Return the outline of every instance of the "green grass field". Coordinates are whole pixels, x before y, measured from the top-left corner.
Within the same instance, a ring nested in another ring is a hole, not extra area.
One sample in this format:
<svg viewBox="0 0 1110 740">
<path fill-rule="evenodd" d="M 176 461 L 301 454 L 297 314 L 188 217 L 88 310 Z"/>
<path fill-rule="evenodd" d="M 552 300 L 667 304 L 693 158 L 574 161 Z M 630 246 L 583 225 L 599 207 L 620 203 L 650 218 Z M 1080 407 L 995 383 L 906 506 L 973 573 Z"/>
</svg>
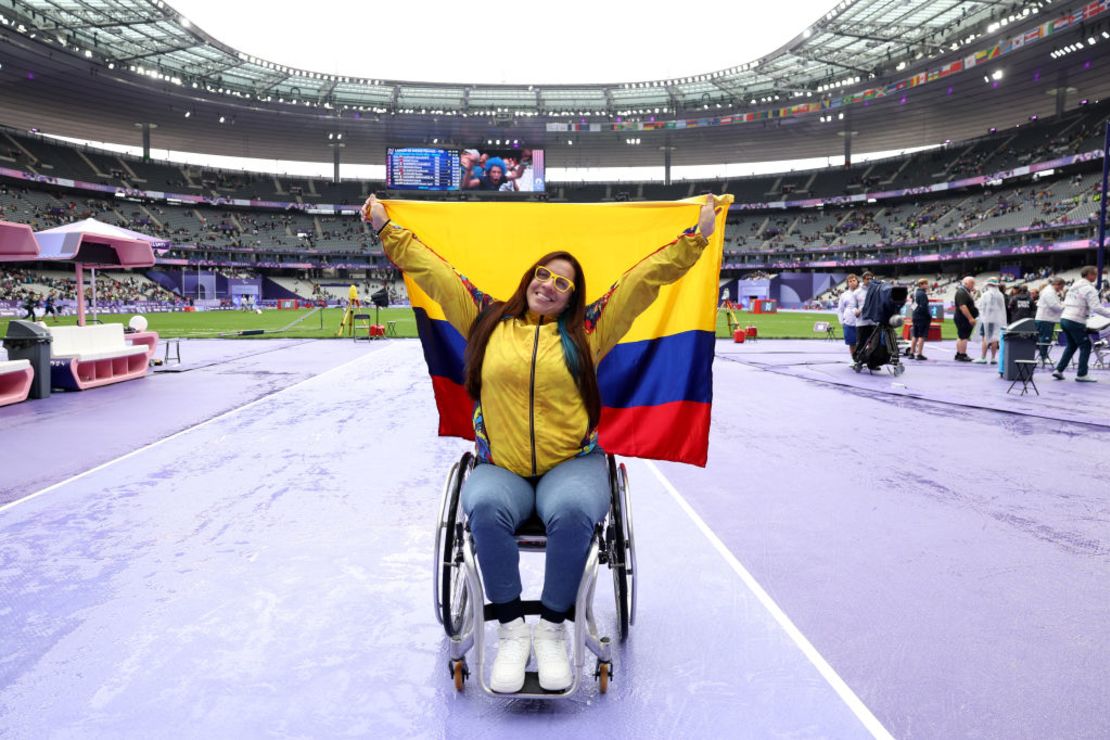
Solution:
<svg viewBox="0 0 1110 740">
<path fill-rule="evenodd" d="M 308 316 L 310 310 L 266 310 L 261 314 L 238 311 L 155 313 L 147 315 L 149 328 L 164 337 L 187 337 L 206 338 L 248 330 L 266 330 L 267 334 L 255 335 L 250 338 L 336 338 L 343 311 L 337 307 L 323 310 L 323 329 L 319 314 Z M 793 338 L 818 339 L 823 337 L 813 332 L 814 323 L 820 321 L 836 322 L 834 314 L 814 312 L 799 313 L 755 314 L 741 312 L 736 315 L 742 326 L 755 325 L 761 338 Z M 395 321 L 398 337 L 416 337 L 416 325 L 412 310 L 408 308 L 381 309 L 380 322 Z M 126 324 L 131 319 L 131 314 L 100 315 L 101 322 Z M 724 315 L 718 314 L 717 337 L 730 337 Z M 954 326 L 949 320 L 942 325 L 944 339 L 955 339 Z M 57 325 L 75 325 L 76 317 L 68 316 L 58 320 Z M 0 331 L 6 336 L 9 319 L 0 319 Z M 277 331 L 302 318 L 300 322 L 284 331 Z"/>
</svg>

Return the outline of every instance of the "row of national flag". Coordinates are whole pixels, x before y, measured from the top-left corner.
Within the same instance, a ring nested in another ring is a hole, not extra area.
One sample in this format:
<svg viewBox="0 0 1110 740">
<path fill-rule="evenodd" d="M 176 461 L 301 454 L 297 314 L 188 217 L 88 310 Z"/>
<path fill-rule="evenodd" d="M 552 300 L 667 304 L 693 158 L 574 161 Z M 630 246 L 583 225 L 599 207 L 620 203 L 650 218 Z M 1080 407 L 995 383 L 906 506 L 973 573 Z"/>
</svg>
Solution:
<svg viewBox="0 0 1110 740">
<path fill-rule="evenodd" d="M 1027 31 L 1001 40 L 990 46 L 943 65 L 882 86 L 838 97 L 827 97 L 820 100 L 742 113 L 686 119 L 622 121 L 613 122 L 547 123 L 547 131 L 554 132 L 642 131 L 699 128 L 739 124 L 793 117 L 826 111 L 881 98 L 946 78 L 951 75 L 1000 58 L 1025 46 L 1081 24 L 1089 22 L 1110 10 L 1110 0 L 1094 0 L 1078 8 L 1070 10 Z"/>
</svg>

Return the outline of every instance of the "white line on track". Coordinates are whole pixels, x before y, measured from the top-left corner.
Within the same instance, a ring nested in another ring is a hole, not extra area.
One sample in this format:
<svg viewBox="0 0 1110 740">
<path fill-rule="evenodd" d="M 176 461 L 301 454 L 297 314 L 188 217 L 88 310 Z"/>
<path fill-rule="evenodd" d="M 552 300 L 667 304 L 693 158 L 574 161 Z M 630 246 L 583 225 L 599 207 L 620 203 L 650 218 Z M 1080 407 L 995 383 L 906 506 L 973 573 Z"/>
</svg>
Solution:
<svg viewBox="0 0 1110 740">
<path fill-rule="evenodd" d="M 329 369 L 286 387 L 260 397 L 243 405 L 229 410 L 211 418 L 103 463 L 21 498 L 0 506 L 1 513 L 78 480 L 147 451 L 179 437 L 192 432 L 229 417 L 277 396 L 292 390 L 304 384 L 338 371 L 389 349 L 388 345 L 381 350 L 377 350 Z"/>
<path fill-rule="evenodd" d="M 821 655 L 784 612 L 691 506 L 653 462 L 642 459 L 643 464 L 650 469 L 663 486 L 758 600 L 865 727 L 874 737 L 883 740 L 894 740 L 892 736 L 862 701 Z"/>
</svg>

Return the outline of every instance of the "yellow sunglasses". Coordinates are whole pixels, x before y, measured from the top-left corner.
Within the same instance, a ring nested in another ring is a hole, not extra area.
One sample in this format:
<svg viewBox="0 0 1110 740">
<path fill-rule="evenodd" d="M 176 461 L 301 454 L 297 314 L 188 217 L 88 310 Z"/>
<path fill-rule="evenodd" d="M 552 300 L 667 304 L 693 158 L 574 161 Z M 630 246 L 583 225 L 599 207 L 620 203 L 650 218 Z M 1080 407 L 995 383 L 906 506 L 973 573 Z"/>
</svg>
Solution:
<svg viewBox="0 0 1110 740">
<path fill-rule="evenodd" d="M 536 266 L 534 275 L 535 279 L 543 283 L 553 280 L 555 289 L 561 293 L 566 293 L 574 289 L 574 283 L 569 279 L 561 275 L 554 274 L 547 268 L 543 266 Z"/>
</svg>

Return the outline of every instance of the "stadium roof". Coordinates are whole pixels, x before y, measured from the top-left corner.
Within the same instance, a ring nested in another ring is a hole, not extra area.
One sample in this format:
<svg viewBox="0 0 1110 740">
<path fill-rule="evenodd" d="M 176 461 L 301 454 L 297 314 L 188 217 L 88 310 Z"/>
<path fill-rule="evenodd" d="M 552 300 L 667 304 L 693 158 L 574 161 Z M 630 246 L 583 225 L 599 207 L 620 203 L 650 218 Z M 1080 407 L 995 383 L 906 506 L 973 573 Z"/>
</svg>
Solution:
<svg viewBox="0 0 1110 740">
<path fill-rule="evenodd" d="M 1015 3 L 944 0 L 856 0 L 815 24 L 773 54 L 689 78 L 582 85 L 457 85 L 338 77 L 311 70 L 292 70 L 220 44 L 157 0 L 5 0 L 0 7 L 0 125 L 87 140 L 137 145 L 145 127 L 154 128 L 150 146 L 184 152 L 328 163 L 341 147 L 343 163 L 381 164 L 387 147 L 434 145 L 460 147 L 518 142 L 521 146 L 547 149 L 547 166 L 573 168 L 685 165 L 772 161 L 868 152 L 891 151 L 970 139 L 1073 108 L 1084 99 L 1110 98 L 1110 65 L 1102 63 L 1110 38 L 1110 0 L 1066 3 L 1037 0 Z"/>
<path fill-rule="evenodd" d="M 446 84 L 433 80 L 405 81 L 330 74 L 318 69 L 297 69 L 253 56 L 220 42 L 161 0 L 12 0 L 14 22 L 38 33 L 41 40 L 78 53 L 107 66 L 232 96 L 333 109 L 353 108 L 372 112 L 452 115 L 511 112 L 515 115 L 615 115 L 674 114 L 710 106 L 735 109 L 778 100 L 798 99 L 890 74 L 899 67 L 973 42 L 988 31 L 989 24 L 1034 13 L 1052 0 L 1018 3 L 972 0 L 843 0 L 776 51 L 759 58 L 746 58 L 740 44 L 732 67 L 701 70 L 685 78 L 617 80 L 607 84 L 533 85 Z M 791 22 L 801 25 L 810 19 L 798 18 Z M 408 32 L 420 37 L 419 25 Z"/>
</svg>

